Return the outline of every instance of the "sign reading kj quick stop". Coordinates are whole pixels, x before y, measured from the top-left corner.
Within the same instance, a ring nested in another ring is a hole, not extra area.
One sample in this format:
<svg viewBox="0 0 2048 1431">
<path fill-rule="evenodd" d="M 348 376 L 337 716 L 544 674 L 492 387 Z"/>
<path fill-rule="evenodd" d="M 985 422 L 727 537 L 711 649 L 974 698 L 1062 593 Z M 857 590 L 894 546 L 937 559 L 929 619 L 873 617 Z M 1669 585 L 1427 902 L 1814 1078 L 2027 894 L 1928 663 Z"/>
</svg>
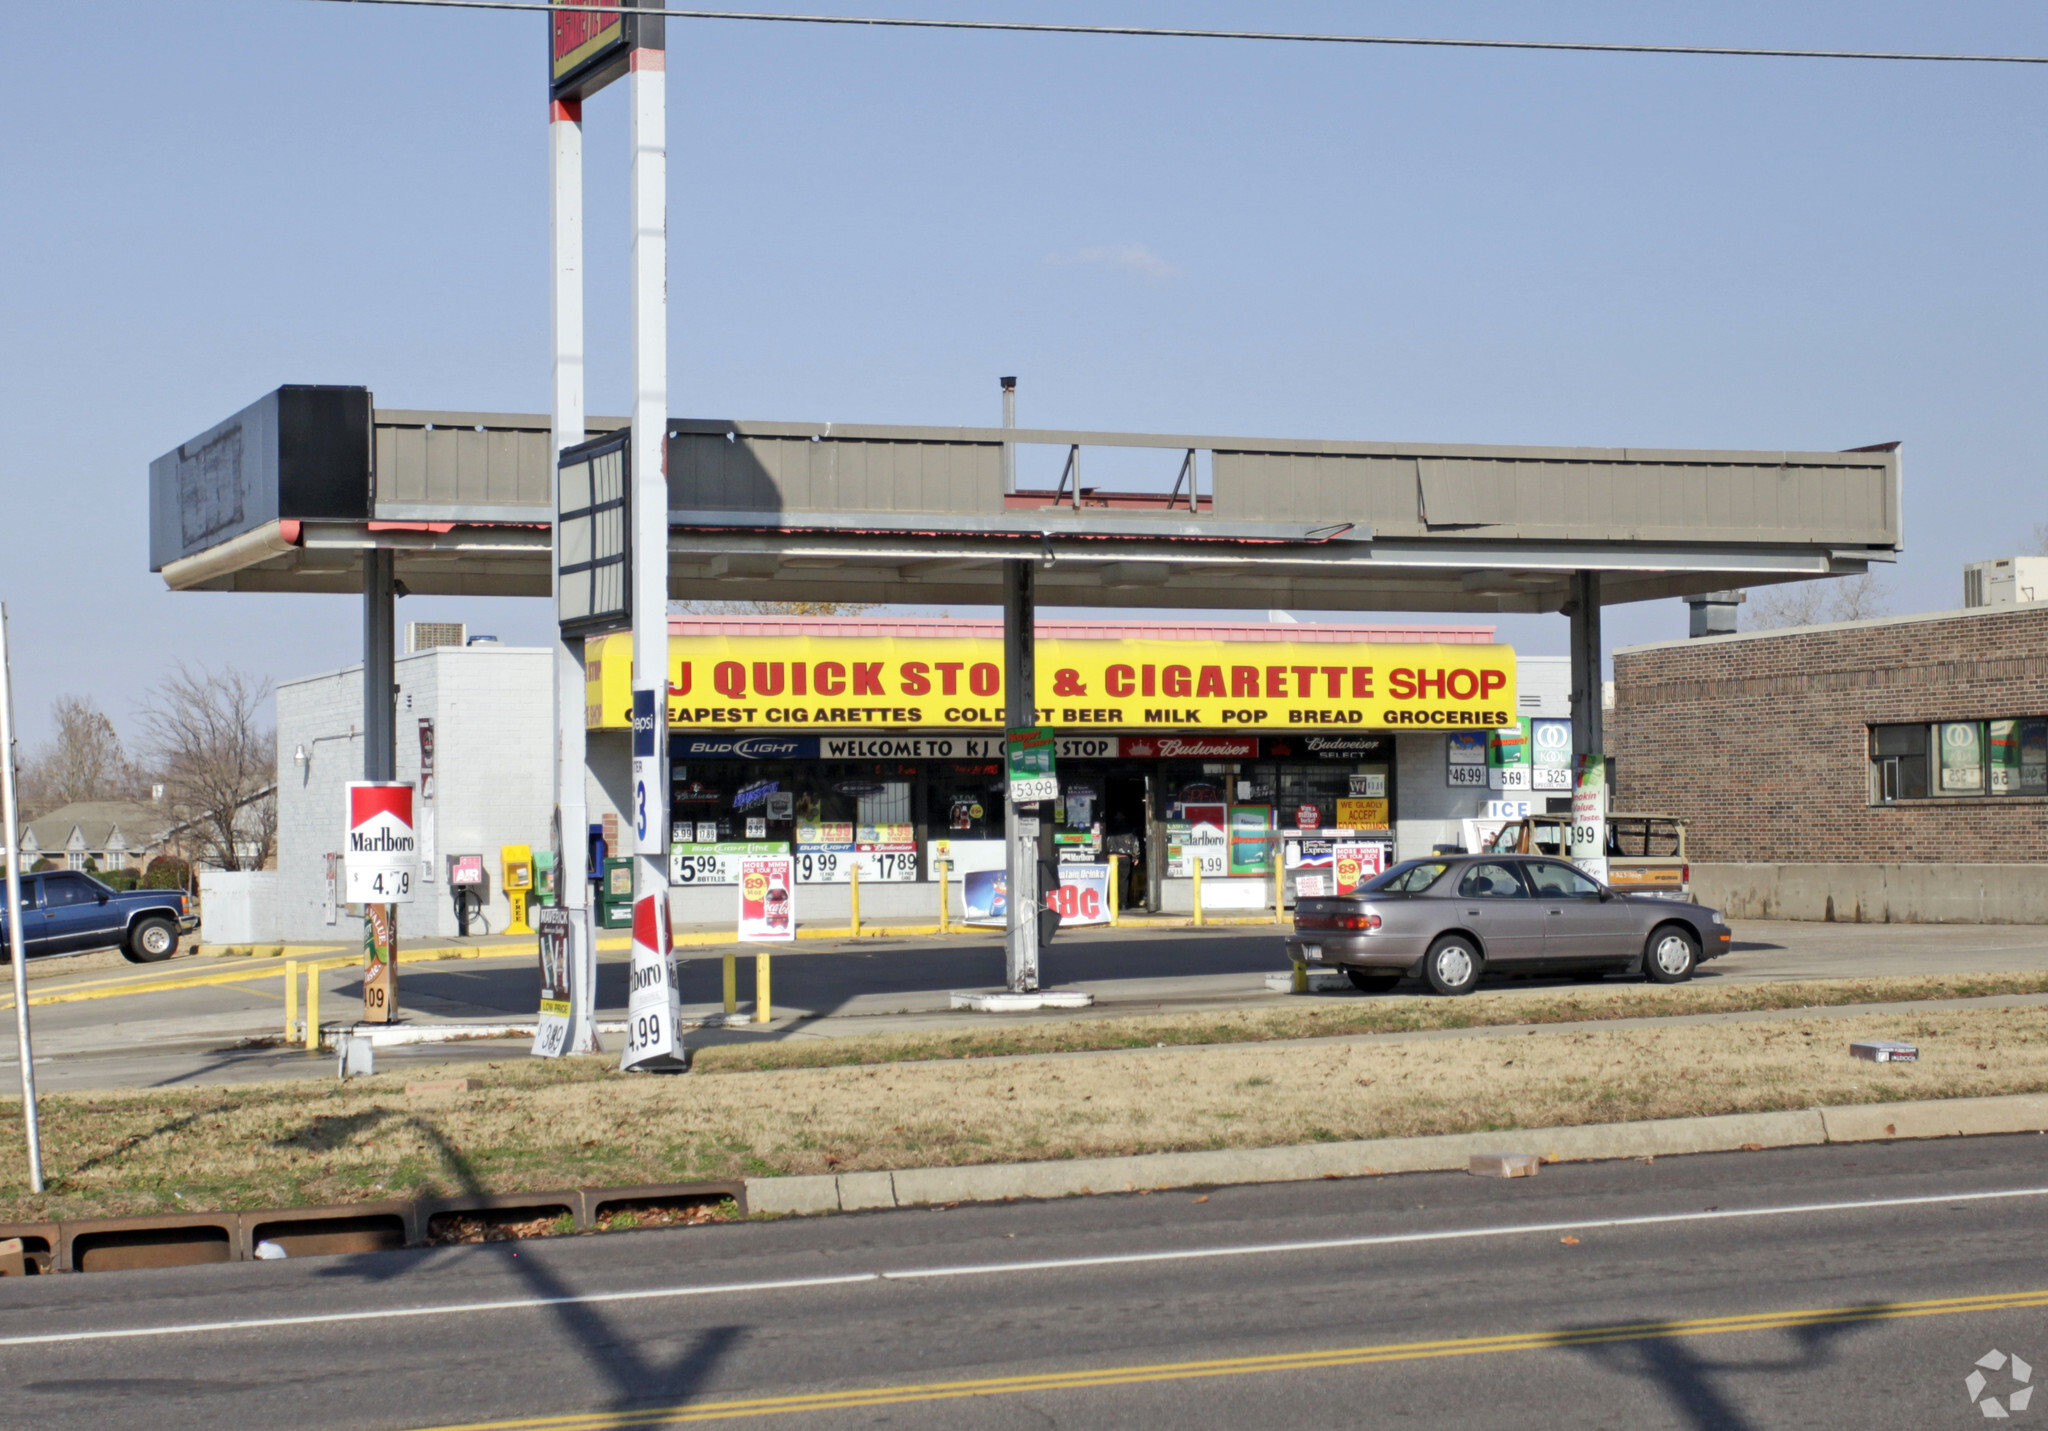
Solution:
<svg viewBox="0 0 2048 1431">
<path fill-rule="evenodd" d="M 413 784 L 393 782 L 347 782 L 345 793 L 345 831 L 344 840 L 345 900 L 350 903 L 379 904 L 411 902 L 418 874 L 419 852 L 415 821 Z"/>
</svg>

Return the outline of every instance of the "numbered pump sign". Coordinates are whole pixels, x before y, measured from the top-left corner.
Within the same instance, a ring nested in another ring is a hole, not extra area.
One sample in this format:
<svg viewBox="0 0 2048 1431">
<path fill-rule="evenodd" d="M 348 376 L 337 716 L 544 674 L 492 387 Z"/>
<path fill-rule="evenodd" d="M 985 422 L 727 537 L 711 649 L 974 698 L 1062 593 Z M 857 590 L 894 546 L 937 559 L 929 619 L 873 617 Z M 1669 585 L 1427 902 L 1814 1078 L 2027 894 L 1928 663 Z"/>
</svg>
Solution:
<svg viewBox="0 0 2048 1431">
<path fill-rule="evenodd" d="M 385 782 L 348 782 L 345 791 L 345 832 L 344 839 L 345 901 L 357 904 L 387 904 L 411 902 L 418 875 L 419 853 L 415 822 L 414 787 L 409 783 Z"/>
</svg>

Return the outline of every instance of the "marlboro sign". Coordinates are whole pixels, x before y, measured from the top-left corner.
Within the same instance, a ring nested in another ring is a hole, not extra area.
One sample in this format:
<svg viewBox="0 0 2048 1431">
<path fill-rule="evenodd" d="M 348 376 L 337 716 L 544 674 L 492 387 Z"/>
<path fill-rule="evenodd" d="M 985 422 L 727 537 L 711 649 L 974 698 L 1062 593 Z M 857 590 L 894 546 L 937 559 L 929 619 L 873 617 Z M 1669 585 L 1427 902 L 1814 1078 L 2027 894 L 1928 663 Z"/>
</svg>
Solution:
<svg viewBox="0 0 2048 1431">
<path fill-rule="evenodd" d="M 352 904 L 384 904 L 411 902 L 417 876 L 419 855 L 414 813 L 414 787 L 408 783 L 376 782 L 348 782 L 346 792 L 344 847 L 345 899 Z"/>
</svg>

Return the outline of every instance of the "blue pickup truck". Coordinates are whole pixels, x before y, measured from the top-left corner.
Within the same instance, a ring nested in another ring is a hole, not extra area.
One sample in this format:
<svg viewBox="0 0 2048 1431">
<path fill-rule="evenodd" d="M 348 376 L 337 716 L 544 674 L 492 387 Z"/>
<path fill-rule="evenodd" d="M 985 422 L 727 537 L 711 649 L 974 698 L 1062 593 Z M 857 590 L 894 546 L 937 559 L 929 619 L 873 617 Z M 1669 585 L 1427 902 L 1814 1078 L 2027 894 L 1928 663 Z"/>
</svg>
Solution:
<svg viewBox="0 0 2048 1431">
<path fill-rule="evenodd" d="M 175 890 L 114 891 L 83 872 L 63 870 L 21 876 L 22 935 L 28 958 L 118 947 L 131 962 L 146 963 L 168 959 L 177 949 L 180 937 L 197 926 L 187 895 Z M 11 960 L 11 940 L 6 932 L 4 886 L 0 886 L 0 961 Z"/>
</svg>

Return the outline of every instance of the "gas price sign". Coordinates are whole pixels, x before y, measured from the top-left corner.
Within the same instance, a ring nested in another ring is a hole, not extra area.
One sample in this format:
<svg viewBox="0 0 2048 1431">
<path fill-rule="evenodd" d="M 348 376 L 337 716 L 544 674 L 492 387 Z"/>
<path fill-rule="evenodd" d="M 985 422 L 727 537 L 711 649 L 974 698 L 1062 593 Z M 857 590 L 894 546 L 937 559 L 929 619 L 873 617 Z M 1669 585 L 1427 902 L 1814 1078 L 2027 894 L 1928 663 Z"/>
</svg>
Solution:
<svg viewBox="0 0 2048 1431">
<path fill-rule="evenodd" d="M 382 904 L 411 902 L 418 875 L 419 854 L 414 811 L 414 787 L 409 783 L 383 782 L 347 782 L 345 793 L 345 833 L 344 837 L 345 899 L 349 903 Z"/>
</svg>

